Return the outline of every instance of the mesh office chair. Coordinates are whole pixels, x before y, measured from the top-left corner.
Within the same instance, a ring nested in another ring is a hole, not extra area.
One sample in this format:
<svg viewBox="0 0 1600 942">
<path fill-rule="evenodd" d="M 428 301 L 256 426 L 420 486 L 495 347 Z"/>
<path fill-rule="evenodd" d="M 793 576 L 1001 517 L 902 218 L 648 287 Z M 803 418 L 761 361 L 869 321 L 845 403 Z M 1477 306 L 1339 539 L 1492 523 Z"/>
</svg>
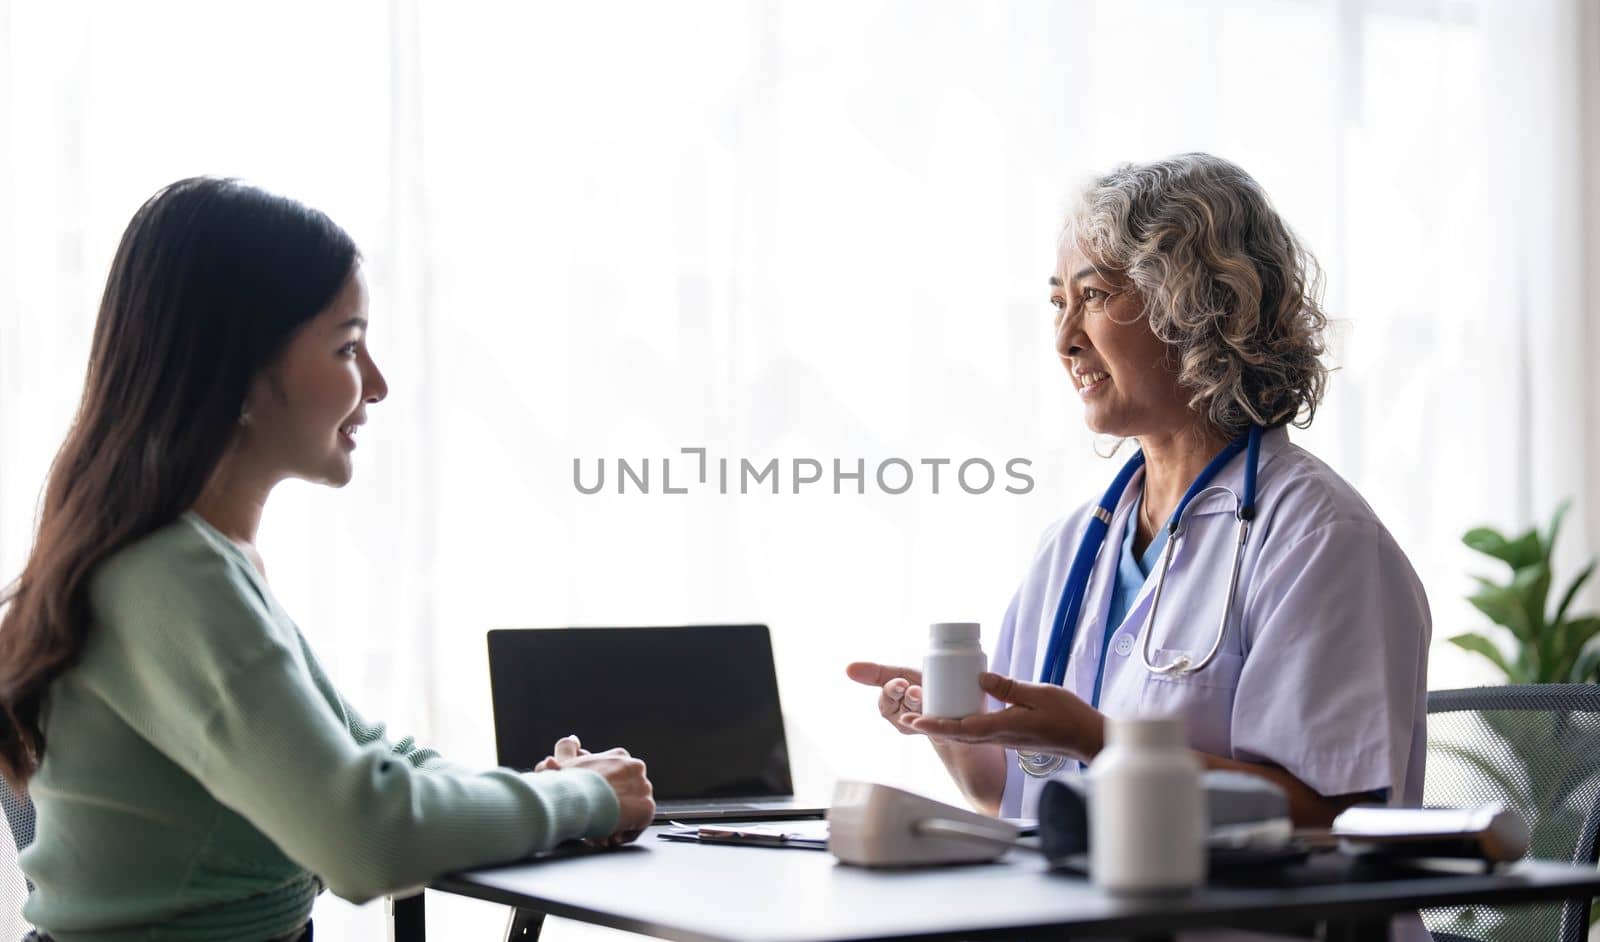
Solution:
<svg viewBox="0 0 1600 942">
<path fill-rule="evenodd" d="M 1522 814 L 1530 826 L 1532 841 L 1529 856 L 1595 867 L 1600 826 L 1600 686 L 1581 683 L 1490 687 L 1430 692 L 1428 699 L 1428 752 L 1423 804 L 1433 806 L 1464 806 L 1498 801 Z M 1480 905 L 1423 910 L 1424 923 L 1438 940 L 1543 940 L 1579 942 L 1588 938 L 1590 899 L 1574 899 L 1564 903 L 1500 908 Z"/>
<path fill-rule="evenodd" d="M 4 780 L 0 778 L 0 804 L 3 808 L 9 843 L 0 849 L 0 861 L 5 862 L 0 868 L 0 940 L 18 939 L 33 928 L 22 919 L 21 908 L 33 886 L 22 875 L 16 856 L 32 843 L 34 835 L 35 812 L 30 800 L 24 796 L 17 795 Z"/>
</svg>

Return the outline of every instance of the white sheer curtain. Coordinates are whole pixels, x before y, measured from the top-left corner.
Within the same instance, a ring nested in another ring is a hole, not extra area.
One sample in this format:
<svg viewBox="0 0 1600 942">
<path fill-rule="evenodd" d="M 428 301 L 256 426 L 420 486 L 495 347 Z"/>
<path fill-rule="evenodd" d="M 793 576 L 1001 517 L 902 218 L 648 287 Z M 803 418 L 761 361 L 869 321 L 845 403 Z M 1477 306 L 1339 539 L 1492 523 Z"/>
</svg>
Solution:
<svg viewBox="0 0 1600 942">
<path fill-rule="evenodd" d="M 1115 163 L 1201 148 L 1235 159 L 1259 178 L 1326 266 L 1339 372 L 1314 427 L 1296 437 L 1354 481 L 1395 532 L 1429 587 L 1439 640 L 1478 623 L 1461 598 L 1476 562 L 1457 539 L 1472 524 L 1529 525 L 1570 495 L 1578 504 L 1563 550 L 1569 568 L 1600 544 L 1600 440 L 1585 259 L 1594 260 L 1595 181 L 1585 176 L 1596 25 L 1578 0 L 1289 0 L 963 3 L 920 0 L 568 4 L 0 2 L 0 573 L 14 575 L 26 553 L 39 486 L 74 405 L 99 289 L 121 226 L 157 186 L 194 172 L 242 175 L 326 209 L 362 242 L 374 295 L 373 345 L 393 388 L 364 436 L 355 483 L 340 493 L 284 486 L 262 539 L 276 588 L 355 703 L 471 762 L 493 760 L 482 634 L 490 626 L 761 620 L 773 625 L 798 779 L 804 787 L 845 775 L 880 777 L 953 797 L 924 747 L 885 730 L 840 668 L 851 657 L 915 658 L 928 620 L 981 619 L 989 641 L 1041 529 L 1109 478 L 1052 354 L 1045 286 L 1061 213 L 1074 184 Z M 869 470 L 889 458 L 1031 459 L 1032 493 L 967 495 L 951 483 L 891 497 L 873 486 Z M 784 466 L 784 494 L 660 493 L 659 461 L 687 447 Z M 578 493 L 571 468 L 621 457 L 656 464 L 652 494 Z M 867 461 L 867 494 L 787 490 L 792 459 Z M 317 914 L 331 937 L 373 933 L 378 912 L 328 901 Z M 1475 682 L 1486 675 L 1446 645 L 1434 648 L 1434 686 Z M 439 902 L 434 918 L 495 924 L 494 907 Z"/>
</svg>

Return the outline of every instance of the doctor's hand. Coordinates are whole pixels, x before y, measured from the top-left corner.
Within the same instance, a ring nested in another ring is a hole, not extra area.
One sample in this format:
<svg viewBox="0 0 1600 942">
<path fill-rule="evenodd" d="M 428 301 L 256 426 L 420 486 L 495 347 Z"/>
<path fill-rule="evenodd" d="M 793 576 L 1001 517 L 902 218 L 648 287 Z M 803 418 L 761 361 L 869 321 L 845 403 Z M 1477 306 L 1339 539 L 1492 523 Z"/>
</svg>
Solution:
<svg viewBox="0 0 1600 942">
<path fill-rule="evenodd" d="M 974 806 L 990 814 L 998 814 L 1007 774 L 1004 751 L 1000 747 L 980 743 L 972 744 L 929 736 L 929 741 L 951 775 Z M 853 662 L 846 667 L 847 676 L 858 683 L 879 688 L 878 711 L 901 735 L 923 734 L 912 724 L 922 721 L 922 673 L 917 669 L 869 662 Z"/>
<path fill-rule="evenodd" d="M 922 678 L 919 670 L 870 662 L 853 662 L 847 666 L 846 672 L 850 679 L 865 685 L 879 687 L 878 712 L 902 734 L 914 735 L 915 731 L 901 724 L 900 718 L 907 715 L 920 715 L 922 694 L 920 685 Z"/>
<path fill-rule="evenodd" d="M 625 749 L 615 748 L 598 753 L 591 753 L 583 748 L 576 736 L 568 736 L 557 742 L 554 755 L 539 763 L 536 771 L 584 768 L 600 774 L 612 788 L 619 803 L 619 815 L 616 828 L 610 837 L 592 843 L 610 846 L 632 842 L 652 823 L 655 812 L 653 788 L 646 775 L 646 764 L 641 760 L 630 756 Z"/>
<path fill-rule="evenodd" d="M 1032 683 L 987 672 L 980 675 L 980 685 L 986 694 L 1008 705 L 1001 710 L 975 714 L 957 720 L 902 713 L 893 720 L 907 730 L 925 735 L 936 741 L 997 745 L 1008 748 L 1067 756 L 1087 761 L 1102 749 L 1104 734 L 1104 716 L 1080 698 L 1056 685 Z"/>
</svg>

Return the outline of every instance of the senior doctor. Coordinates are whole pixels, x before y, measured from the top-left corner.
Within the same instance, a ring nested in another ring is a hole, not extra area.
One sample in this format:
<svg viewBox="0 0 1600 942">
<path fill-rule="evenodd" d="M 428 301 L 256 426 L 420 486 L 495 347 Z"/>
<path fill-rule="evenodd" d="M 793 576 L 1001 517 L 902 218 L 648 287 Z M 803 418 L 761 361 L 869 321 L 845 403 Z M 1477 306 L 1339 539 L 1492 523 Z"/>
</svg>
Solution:
<svg viewBox="0 0 1600 942">
<path fill-rule="evenodd" d="M 1204 767 L 1251 772 L 1285 787 L 1297 826 L 1323 825 L 1358 800 L 1419 805 L 1423 778 L 1429 609 L 1422 586 L 1403 552 L 1361 495 L 1328 466 L 1290 441 L 1286 425 L 1310 423 L 1325 386 L 1318 268 L 1251 177 L 1227 160 L 1191 153 L 1147 164 L 1122 166 L 1089 185 L 1068 219 L 1050 286 L 1057 350 L 1093 432 L 1137 440 L 1138 449 L 1101 500 L 1092 500 L 1048 528 L 993 643 L 989 711 L 956 721 L 922 716 L 919 671 L 864 661 L 848 666 L 851 679 L 881 688 L 878 711 L 902 733 L 926 735 L 972 804 L 992 814 L 1034 817 L 1044 781 L 1091 761 L 1102 747 L 1106 716 L 1181 714 Z"/>
</svg>

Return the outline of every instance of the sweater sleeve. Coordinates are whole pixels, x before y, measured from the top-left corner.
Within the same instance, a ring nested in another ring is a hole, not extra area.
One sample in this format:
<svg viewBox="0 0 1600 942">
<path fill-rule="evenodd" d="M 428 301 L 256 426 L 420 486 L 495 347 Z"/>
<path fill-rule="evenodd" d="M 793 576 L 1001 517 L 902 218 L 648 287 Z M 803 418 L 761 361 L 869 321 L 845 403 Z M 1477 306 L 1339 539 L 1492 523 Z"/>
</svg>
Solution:
<svg viewBox="0 0 1600 942">
<path fill-rule="evenodd" d="M 340 707 L 344 715 L 344 724 L 357 744 L 364 746 L 375 742 L 382 743 L 392 755 L 420 769 L 438 770 L 449 769 L 459 771 L 465 768 L 444 758 L 437 750 L 420 745 L 413 736 L 408 735 L 396 742 L 390 742 L 387 737 L 387 728 L 385 722 L 368 722 L 342 694 L 337 694 Z"/>
<path fill-rule="evenodd" d="M 277 622 L 241 564 L 199 544 L 169 552 L 126 553 L 106 564 L 91 584 L 92 642 L 85 654 L 97 695 L 146 740 L 271 839 L 294 861 L 319 875 L 337 895 L 356 902 L 428 881 L 445 872 L 519 858 L 572 838 L 606 836 L 619 818 L 617 798 L 601 776 L 585 770 L 521 774 L 504 768 L 477 772 L 442 762 L 404 742 L 401 748 L 349 728 L 314 685 L 292 627 Z"/>
</svg>

